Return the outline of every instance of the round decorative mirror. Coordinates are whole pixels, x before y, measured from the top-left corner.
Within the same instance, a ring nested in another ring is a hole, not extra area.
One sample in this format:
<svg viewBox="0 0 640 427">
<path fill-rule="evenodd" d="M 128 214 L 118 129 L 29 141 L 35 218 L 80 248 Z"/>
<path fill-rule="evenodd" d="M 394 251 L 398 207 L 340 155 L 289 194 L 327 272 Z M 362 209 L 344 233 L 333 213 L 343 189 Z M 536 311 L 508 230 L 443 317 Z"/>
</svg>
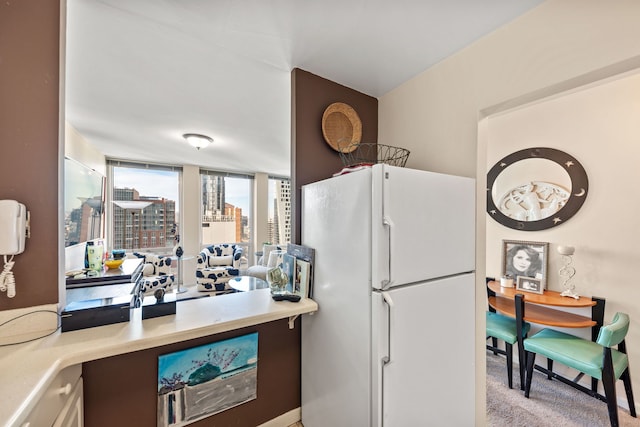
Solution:
<svg viewBox="0 0 640 427">
<path fill-rule="evenodd" d="M 580 209 L 586 199 L 588 188 L 588 178 L 582 165 L 572 156 L 562 151 L 550 148 L 537 147 L 518 151 L 507 156 L 494 165 L 487 175 L 487 212 L 494 220 L 509 228 L 525 231 L 544 230 L 564 223 Z"/>
</svg>

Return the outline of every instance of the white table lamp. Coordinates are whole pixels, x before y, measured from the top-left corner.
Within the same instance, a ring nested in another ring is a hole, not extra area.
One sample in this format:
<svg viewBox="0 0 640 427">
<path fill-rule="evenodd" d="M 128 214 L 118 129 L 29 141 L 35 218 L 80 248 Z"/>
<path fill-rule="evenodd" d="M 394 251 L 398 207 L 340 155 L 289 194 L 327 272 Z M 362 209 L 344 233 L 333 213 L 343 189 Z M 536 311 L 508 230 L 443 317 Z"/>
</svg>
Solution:
<svg viewBox="0 0 640 427">
<path fill-rule="evenodd" d="M 557 249 L 558 253 L 562 255 L 564 260 L 564 266 L 560 268 L 559 275 L 562 280 L 563 291 L 560 296 L 565 296 L 572 297 L 579 300 L 579 296 L 574 292 L 576 286 L 570 282 L 576 272 L 575 268 L 571 265 L 572 263 L 572 256 L 575 252 L 575 248 L 572 246 L 558 246 Z"/>
</svg>

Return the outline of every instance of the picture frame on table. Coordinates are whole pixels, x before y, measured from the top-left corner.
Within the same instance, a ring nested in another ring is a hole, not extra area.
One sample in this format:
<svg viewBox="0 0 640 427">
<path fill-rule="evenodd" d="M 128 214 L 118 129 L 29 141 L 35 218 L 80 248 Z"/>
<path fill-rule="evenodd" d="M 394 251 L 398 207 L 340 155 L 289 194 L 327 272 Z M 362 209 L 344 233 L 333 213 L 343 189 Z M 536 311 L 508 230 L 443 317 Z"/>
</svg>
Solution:
<svg viewBox="0 0 640 427">
<path fill-rule="evenodd" d="M 517 282 L 517 278 L 521 276 L 541 280 L 542 285 L 546 284 L 547 276 L 548 252 L 549 242 L 522 241 L 518 240 L 502 240 L 502 276 L 509 275 Z"/>
<path fill-rule="evenodd" d="M 522 276 L 518 276 L 516 284 L 516 290 L 541 294 L 544 292 L 544 283 L 543 279 L 538 279 L 530 277 Z"/>
</svg>

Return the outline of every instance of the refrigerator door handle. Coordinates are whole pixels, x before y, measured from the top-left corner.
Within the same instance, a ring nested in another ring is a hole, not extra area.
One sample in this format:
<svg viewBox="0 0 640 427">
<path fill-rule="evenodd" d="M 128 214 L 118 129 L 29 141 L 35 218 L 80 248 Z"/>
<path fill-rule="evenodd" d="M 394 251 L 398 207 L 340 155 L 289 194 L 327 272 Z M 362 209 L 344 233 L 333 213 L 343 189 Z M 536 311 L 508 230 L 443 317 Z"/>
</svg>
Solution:
<svg viewBox="0 0 640 427">
<path fill-rule="evenodd" d="M 388 292 L 384 291 L 381 293 L 383 300 L 388 306 L 387 315 L 387 329 L 386 334 L 387 350 L 386 355 L 382 358 L 383 366 L 391 362 L 391 327 L 392 311 L 394 307 L 394 303 L 391 297 Z"/>
<path fill-rule="evenodd" d="M 381 204 L 382 224 L 387 230 L 387 278 L 382 280 L 381 281 L 381 290 L 387 289 L 392 285 L 391 258 L 391 235 L 394 224 L 391 218 L 387 214 L 386 208 L 389 206 L 389 183 L 390 176 L 387 165 L 383 164 L 382 167 L 382 182 L 380 186 L 381 190 Z"/>
<path fill-rule="evenodd" d="M 382 290 L 388 289 L 393 282 L 392 277 L 392 259 L 391 261 L 392 255 L 391 245 L 392 239 L 391 240 L 392 230 L 394 226 L 393 221 L 387 216 L 383 216 L 383 224 L 387 229 L 387 235 L 388 239 L 387 243 L 388 247 L 388 254 L 387 275 L 387 279 L 382 280 Z"/>
<path fill-rule="evenodd" d="M 385 367 L 391 363 L 391 332 L 392 312 L 395 304 L 390 294 L 385 291 L 381 291 L 382 302 L 386 305 L 386 319 L 382 320 L 382 326 L 387 330 L 383 330 L 381 338 L 383 338 L 386 342 L 382 343 L 381 350 L 386 347 L 385 352 L 386 352 L 380 360 L 381 364 L 380 371 L 380 381 L 379 385 L 380 389 L 379 402 L 379 406 L 377 412 L 377 420 L 374 420 L 374 424 L 378 427 L 383 427 L 385 424 L 384 420 L 385 416 L 385 398 L 383 390 L 385 390 L 385 380 L 386 378 Z"/>
</svg>

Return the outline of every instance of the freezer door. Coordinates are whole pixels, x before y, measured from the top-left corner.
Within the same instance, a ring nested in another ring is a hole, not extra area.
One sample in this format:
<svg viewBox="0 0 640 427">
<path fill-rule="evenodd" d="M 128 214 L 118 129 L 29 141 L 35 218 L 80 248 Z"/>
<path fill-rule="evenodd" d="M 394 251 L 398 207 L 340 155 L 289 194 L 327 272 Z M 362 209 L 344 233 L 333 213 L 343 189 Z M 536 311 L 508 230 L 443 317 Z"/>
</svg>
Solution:
<svg viewBox="0 0 640 427">
<path fill-rule="evenodd" d="M 374 165 L 373 170 L 373 183 L 372 284 L 374 288 L 383 289 L 475 270 L 475 179 L 383 165 Z"/>
<path fill-rule="evenodd" d="M 381 386 L 381 393 L 373 395 L 381 400 L 373 406 L 380 408 L 380 423 L 373 424 L 386 427 L 405 426 L 474 426 L 475 399 L 474 318 L 474 274 L 468 274 L 374 293 L 382 295 L 373 300 L 385 299 L 386 308 L 374 302 L 374 308 L 380 313 L 374 317 L 387 318 L 388 323 L 374 330 L 380 343 L 386 342 L 388 347 L 378 346 L 378 353 L 372 357 L 381 362 L 381 378 L 374 378 L 373 383 Z"/>
</svg>

